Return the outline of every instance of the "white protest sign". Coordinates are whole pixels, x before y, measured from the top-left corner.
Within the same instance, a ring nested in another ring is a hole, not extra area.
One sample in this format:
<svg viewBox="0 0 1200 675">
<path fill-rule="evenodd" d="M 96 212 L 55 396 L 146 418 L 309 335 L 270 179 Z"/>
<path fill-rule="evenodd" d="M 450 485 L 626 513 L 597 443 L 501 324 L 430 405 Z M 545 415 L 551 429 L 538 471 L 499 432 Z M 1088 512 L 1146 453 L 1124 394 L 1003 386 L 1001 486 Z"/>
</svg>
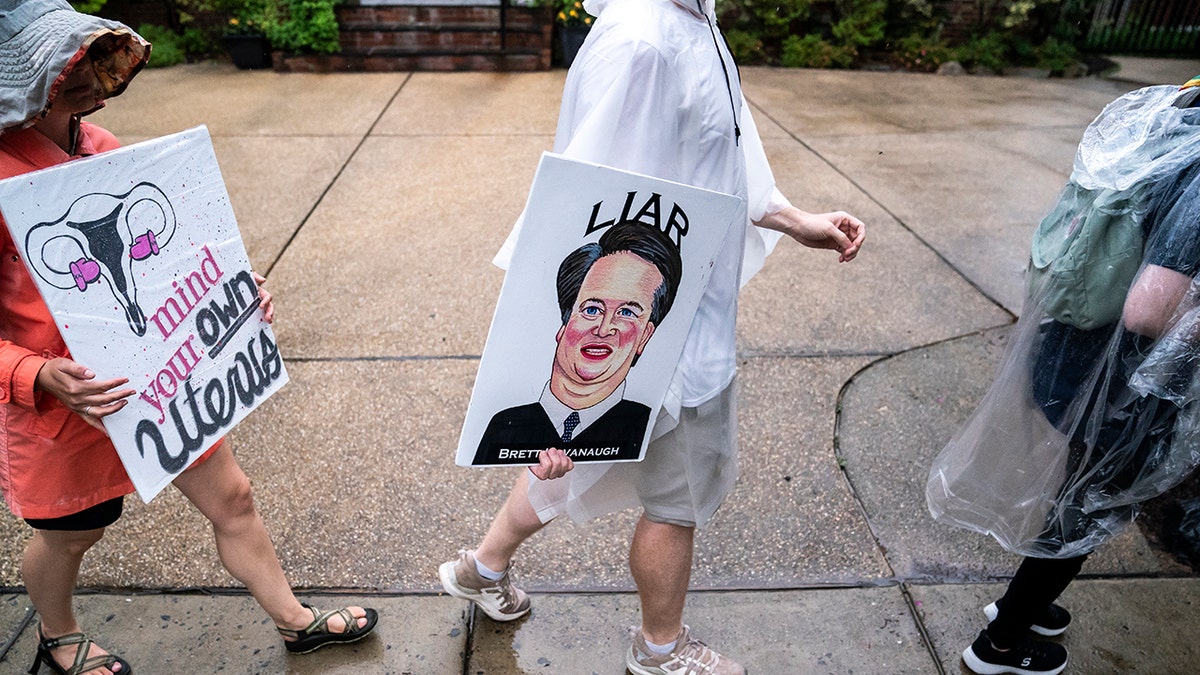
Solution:
<svg viewBox="0 0 1200 675">
<path fill-rule="evenodd" d="M 538 451 L 551 447 L 563 448 L 574 461 L 637 461 L 643 458 L 656 412 L 663 402 L 712 267 L 742 202 L 739 198 L 546 153 L 539 164 L 511 262 L 501 290 L 457 450 L 456 463 L 462 466 L 536 464 Z"/>
<path fill-rule="evenodd" d="M 288 380 L 271 328 L 262 317 L 257 290 L 206 128 L 198 128 L 0 181 L 0 208 L 16 244 L 75 361 L 93 369 L 99 379 L 127 377 L 138 394 L 121 410 L 102 420 L 140 497 L 147 501 Z"/>
</svg>

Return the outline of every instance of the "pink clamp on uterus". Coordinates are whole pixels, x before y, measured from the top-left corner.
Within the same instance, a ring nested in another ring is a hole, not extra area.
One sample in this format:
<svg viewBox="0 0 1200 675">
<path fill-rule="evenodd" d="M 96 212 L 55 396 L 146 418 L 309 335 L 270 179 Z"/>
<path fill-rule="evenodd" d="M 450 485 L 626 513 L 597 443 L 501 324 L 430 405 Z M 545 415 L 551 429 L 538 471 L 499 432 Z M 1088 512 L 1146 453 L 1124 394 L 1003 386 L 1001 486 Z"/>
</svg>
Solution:
<svg viewBox="0 0 1200 675">
<path fill-rule="evenodd" d="M 143 261 L 157 254 L 168 244 L 176 229 L 175 212 L 165 193 L 152 183 L 141 183 L 125 194 L 92 193 L 77 198 L 60 218 L 34 226 L 26 235 L 27 258 L 36 274 L 52 286 L 65 290 L 89 291 L 101 279 L 121 306 L 132 331 L 140 336 L 146 333 L 146 317 L 138 303 L 133 263 Z"/>
</svg>

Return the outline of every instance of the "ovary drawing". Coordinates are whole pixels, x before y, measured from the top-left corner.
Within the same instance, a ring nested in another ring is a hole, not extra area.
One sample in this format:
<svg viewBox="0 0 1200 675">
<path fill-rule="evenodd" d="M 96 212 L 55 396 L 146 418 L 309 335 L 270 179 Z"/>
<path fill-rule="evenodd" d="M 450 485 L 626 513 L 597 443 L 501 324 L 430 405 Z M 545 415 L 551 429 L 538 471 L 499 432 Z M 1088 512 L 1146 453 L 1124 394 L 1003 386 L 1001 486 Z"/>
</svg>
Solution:
<svg viewBox="0 0 1200 675">
<path fill-rule="evenodd" d="M 26 250 L 31 267 L 46 283 L 63 290 L 75 289 L 85 292 L 106 286 L 124 310 L 130 329 L 138 336 L 144 335 L 147 327 L 145 314 L 138 303 L 133 264 L 158 254 L 169 242 L 176 229 L 176 215 L 165 193 L 155 185 L 144 181 L 125 194 L 90 193 L 76 199 L 63 216 L 51 222 L 40 223 L 29 230 L 26 237 Z"/>
</svg>

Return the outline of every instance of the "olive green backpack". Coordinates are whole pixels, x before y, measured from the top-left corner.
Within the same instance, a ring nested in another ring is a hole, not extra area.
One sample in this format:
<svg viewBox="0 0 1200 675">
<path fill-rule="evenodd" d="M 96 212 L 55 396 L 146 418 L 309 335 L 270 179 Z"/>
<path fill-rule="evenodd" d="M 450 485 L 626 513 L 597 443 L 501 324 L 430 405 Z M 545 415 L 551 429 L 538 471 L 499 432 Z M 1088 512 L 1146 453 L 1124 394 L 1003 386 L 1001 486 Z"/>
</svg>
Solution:
<svg viewBox="0 0 1200 675">
<path fill-rule="evenodd" d="M 1103 189 L 1089 190 L 1072 181 L 1066 185 L 1055 206 L 1039 225 L 1033 237 L 1028 279 L 1030 297 L 1041 304 L 1042 308 L 1056 320 L 1082 329 L 1093 329 L 1116 322 L 1121 315 L 1126 295 L 1141 265 L 1144 239 L 1142 224 L 1146 209 L 1146 188 L 1137 185 L 1125 190 Z"/>
</svg>

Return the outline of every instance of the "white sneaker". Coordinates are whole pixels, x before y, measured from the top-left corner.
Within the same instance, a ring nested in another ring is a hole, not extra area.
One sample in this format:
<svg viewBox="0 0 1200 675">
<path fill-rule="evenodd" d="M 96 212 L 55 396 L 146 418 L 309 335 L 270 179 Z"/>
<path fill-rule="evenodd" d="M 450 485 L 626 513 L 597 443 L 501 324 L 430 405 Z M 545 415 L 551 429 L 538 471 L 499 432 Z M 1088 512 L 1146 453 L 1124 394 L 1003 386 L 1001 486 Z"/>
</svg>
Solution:
<svg viewBox="0 0 1200 675">
<path fill-rule="evenodd" d="M 746 675 L 746 671 L 742 666 L 723 656 L 700 641 L 690 636 L 690 628 L 685 626 L 676 640 L 676 647 L 670 654 L 660 655 L 650 650 L 640 629 L 630 629 L 633 636 L 632 643 L 626 658 L 626 669 L 635 675 Z"/>
<path fill-rule="evenodd" d="M 530 600 L 525 592 L 513 586 L 508 568 L 500 579 L 492 581 L 479 575 L 472 551 L 461 550 L 457 560 L 445 562 L 439 568 L 439 577 L 446 592 L 452 596 L 473 602 L 492 619 L 498 621 L 511 621 L 526 615 L 530 610 Z"/>
</svg>

